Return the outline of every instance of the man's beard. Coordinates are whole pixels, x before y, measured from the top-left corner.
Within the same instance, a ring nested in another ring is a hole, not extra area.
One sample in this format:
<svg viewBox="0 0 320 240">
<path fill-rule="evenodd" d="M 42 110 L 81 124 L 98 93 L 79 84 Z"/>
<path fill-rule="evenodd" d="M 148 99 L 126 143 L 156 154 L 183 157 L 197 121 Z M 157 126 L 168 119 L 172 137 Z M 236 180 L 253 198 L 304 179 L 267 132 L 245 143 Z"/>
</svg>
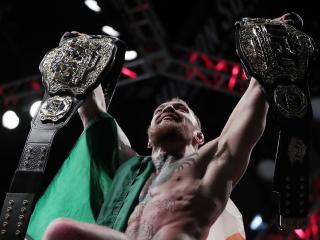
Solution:
<svg viewBox="0 0 320 240">
<path fill-rule="evenodd" d="M 193 134 L 193 130 L 191 126 L 190 125 L 192 124 L 181 123 L 183 122 L 178 123 L 171 121 L 169 122 L 165 122 L 155 126 L 149 126 L 148 131 L 149 140 L 153 147 L 159 147 L 166 148 L 168 145 L 173 144 L 177 144 L 181 146 L 185 146 L 191 143 L 192 141 Z"/>
</svg>

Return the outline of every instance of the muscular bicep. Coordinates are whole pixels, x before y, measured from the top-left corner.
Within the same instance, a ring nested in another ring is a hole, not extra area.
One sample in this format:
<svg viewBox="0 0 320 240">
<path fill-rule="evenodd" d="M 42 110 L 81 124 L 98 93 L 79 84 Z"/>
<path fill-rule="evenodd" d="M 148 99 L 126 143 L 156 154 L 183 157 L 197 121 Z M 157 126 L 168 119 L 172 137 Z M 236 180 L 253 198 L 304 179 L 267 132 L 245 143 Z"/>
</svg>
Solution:
<svg viewBox="0 0 320 240">
<path fill-rule="evenodd" d="M 239 156 L 235 157 L 230 151 L 229 148 L 228 143 L 220 143 L 223 145 L 219 150 L 218 148 L 212 159 L 207 166 L 207 168 L 203 180 L 204 184 L 208 185 L 209 188 L 214 188 L 218 187 L 223 182 L 230 182 L 232 189 L 237 184 L 239 180 L 242 176 L 246 169 L 249 161 L 248 160 L 250 154 L 243 156 Z M 247 158 L 242 160 L 241 157 Z"/>
<path fill-rule="evenodd" d="M 218 139 L 217 148 L 215 157 L 222 163 L 220 164 L 211 163 L 211 167 L 207 167 L 208 174 L 213 174 L 211 172 L 223 169 L 223 173 L 232 180 L 234 186 L 242 176 L 247 168 L 252 150 L 262 135 L 265 127 L 265 123 L 268 107 L 268 106 L 263 96 L 260 88 L 257 82 L 253 79 L 249 87 L 235 108 L 228 120 L 226 125 Z M 214 180 L 211 181 L 213 184 Z"/>
<path fill-rule="evenodd" d="M 218 209 L 223 210 L 230 196 L 232 190 L 239 180 L 243 174 L 247 166 L 246 164 L 238 164 L 239 160 L 243 162 L 249 162 L 239 159 L 235 158 L 230 152 L 227 142 L 223 142 L 218 137 L 214 142 L 210 142 L 201 149 L 199 151 L 202 156 L 207 156 L 207 165 L 205 173 L 202 179 L 202 190 L 204 194 L 214 201 Z"/>
<path fill-rule="evenodd" d="M 216 219 L 218 217 L 225 207 L 232 191 L 233 187 L 233 180 L 230 176 L 229 172 L 230 172 L 229 166 L 224 161 L 220 161 L 218 158 L 214 158 L 210 163 L 204 176 L 202 180 L 201 189 L 202 193 L 213 201 L 215 208 L 215 216 L 212 216 Z"/>
</svg>

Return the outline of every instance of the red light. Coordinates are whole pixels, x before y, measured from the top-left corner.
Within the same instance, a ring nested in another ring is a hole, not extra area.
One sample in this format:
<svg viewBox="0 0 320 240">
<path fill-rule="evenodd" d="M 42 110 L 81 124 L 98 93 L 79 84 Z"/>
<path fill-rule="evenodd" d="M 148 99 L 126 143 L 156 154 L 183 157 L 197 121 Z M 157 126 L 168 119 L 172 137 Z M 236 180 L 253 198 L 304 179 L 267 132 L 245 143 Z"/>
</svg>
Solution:
<svg viewBox="0 0 320 240">
<path fill-rule="evenodd" d="M 299 238 L 300 239 L 305 239 L 305 235 L 306 235 L 304 231 L 301 229 L 295 229 L 294 231 Z"/>
<path fill-rule="evenodd" d="M 191 54 L 189 58 L 189 63 L 194 63 L 198 58 L 198 54 L 195 52 L 191 53 Z"/>
<path fill-rule="evenodd" d="M 233 90 L 236 83 L 236 76 L 231 76 L 228 83 L 228 89 Z"/>
<path fill-rule="evenodd" d="M 33 80 L 31 82 L 31 86 L 33 90 L 39 91 L 41 87 L 40 86 L 40 85 L 37 81 Z"/>
<path fill-rule="evenodd" d="M 315 214 L 312 214 L 310 218 L 311 227 L 311 231 L 313 235 L 314 236 L 316 237 L 317 235 L 317 239 L 319 239 L 318 236 L 319 232 L 318 231 L 318 221 L 319 215 Z"/>
<path fill-rule="evenodd" d="M 130 78 L 136 78 L 138 76 L 137 73 L 136 73 L 128 68 L 127 67 L 123 67 L 121 72 L 123 72 L 121 73 L 129 77 Z"/>
<path fill-rule="evenodd" d="M 232 75 L 236 75 L 235 76 L 239 74 L 240 70 L 240 66 L 238 65 L 234 65 L 232 69 Z"/>
<path fill-rule="evenodd" d="M 217 71 L 226 71 L 227 67 L 227 65 L 225 61 L 223 60 L 219 60 L 216 65 L 215 68 Z"/>
<path fill-rule="evenodd" d="M 311 239 L 319 239 L 319 232 L 318 227 L 319 213 L 315 212 L 317 213 L 313 213 L 309 218 L 309 223 L 306 229 L 305 230 L 301 229 L 295 229 L 294 231 L 295 233 L 299 238 L 300 239 L 306 240 Z"/>
<path fill-rule="evenodd" d="M 203 74 L 200 70 L 196 70 L 198 71 L 195 71 L 195 75 L 197 75 L 202 82 L 206 84 L 209 84 L 210 83 L 208 79 L 205 75 L 206 74 Z"/>
<path fill-rule="evenodd" d="M 242 70 L 241 73 L 241 78 L 242 80 L 246 80 L 247 78 L 247 77 L 244 70 Z"/>
<path fill-rule="evenodd" d="M 205 54 L 201 54 L 201 57 L 205 63 L 206 68 L 210 69 L 214 69 L 213 63 L 212 62 L 210 58 Z"/>
<path fill-rule="evenodd" d="M 237 75 L 239 74 L 240 70 L 240 66 L 236 64 L 234 65 L 233 66 L 232 71 L 232 75 L 229 80 L 228 87 L 228 89 L 233 90 L 235 86 L 237 79 Z"/>
</svg>

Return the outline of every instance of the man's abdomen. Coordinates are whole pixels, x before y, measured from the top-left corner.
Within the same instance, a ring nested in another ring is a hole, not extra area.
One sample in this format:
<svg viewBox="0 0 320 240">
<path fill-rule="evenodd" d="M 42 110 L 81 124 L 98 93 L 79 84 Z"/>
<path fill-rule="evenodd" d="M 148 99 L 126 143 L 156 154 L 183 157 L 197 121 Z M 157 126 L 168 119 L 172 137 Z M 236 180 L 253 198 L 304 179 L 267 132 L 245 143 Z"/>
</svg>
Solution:
<svg viewBox="0 0 320 240">
<path fill-rule="evenodd" d="M 174 176 L 170 179 L 171 180 L 160 186 L 154 187 L 149 191 L 150 195 L 149 201 L 143 204 L 138 205 L 129 219 L 126 234 L 133 239 L 145 240 L 146 239 L 151 239 L 157 235 L 156 239 L 167 240 L 179 239 L 178 236 L 188 236 L 192 239 L 205 239 L 207 235 L 212 222 L 211 220 L 212 212 L 214 212 L 214 208 L 211 200 L 205 197 L 199 192 L 199 188 L 201 181 L 193 179 L 189 176 L 182 180 L 183 176 Z"/>
</svg>

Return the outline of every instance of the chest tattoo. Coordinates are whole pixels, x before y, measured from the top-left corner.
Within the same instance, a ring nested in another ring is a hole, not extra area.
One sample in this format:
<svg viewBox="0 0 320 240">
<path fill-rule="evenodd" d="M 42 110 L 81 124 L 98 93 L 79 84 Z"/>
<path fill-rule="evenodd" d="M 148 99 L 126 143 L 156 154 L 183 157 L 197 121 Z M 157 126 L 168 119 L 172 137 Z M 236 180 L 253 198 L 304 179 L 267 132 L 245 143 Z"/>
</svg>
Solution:
<svg viewBox="0 0 320 240">
<path fill-rule="evenodd" d="M 153 225 L 145 221 L 144 221 L 140 223 L 142 224 L 136 225 L 132 228 L 130 230 L 126 231 L 126 235 L 127 235 L 130 237 L 135 238 L 139 236 L 139 239 L 144 240 L 151 240 L 155 234 L 156 232 L 156 231 Z"/>
<path fill-rule="evenodd" d="M 159 186 L 160 185 L 168 181 L 174 174 L 175 173 L 181 171 L 186 168 L 194 166 L 196 162 L 197 153 L 196 153 L 184 158 L 177 161 L 164 166 L 160 173 L 156 178 L 151 187 Z"/>
<path fill-rule="evenodd" d="M 154 174 L 156 173 L 152 173 L 147 181 L 144 186 L 139 196 L 139 203 L 146 203 L 147 194 L 148 194 L 150 187 L 156 175 Z"/>
</svg>

